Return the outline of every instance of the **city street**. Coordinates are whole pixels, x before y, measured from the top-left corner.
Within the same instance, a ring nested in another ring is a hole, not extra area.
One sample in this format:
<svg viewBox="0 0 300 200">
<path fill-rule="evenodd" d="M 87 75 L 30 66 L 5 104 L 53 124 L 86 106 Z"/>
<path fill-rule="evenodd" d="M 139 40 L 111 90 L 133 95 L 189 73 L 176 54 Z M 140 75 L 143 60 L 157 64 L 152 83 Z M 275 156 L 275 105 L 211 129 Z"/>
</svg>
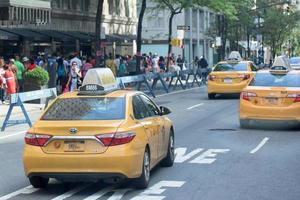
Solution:
<svg viewBox="0 0 300 200">
<path fill-rule="evenodd" d="M 116 200 L 120 199 L 147 200 L 159 200 L 163 199 L 170 200 L 174 199 L 179 200 L 255 200 L 300 200 L 300 173 L 299 169 L 300 163 L 300 132 L 296 130 L 241 130 L 239 126 L 239 101 L 238 96 L 221 96 L 214 100 L 208 100 L 206 87 L 201 87 L 159 96 L 155 100 L 158 105 L 163 105 L 171 108 L 172 112 L 170 117 L 173 121 L 175 128 L 176 159 L 173 167 L 169 168 L 156 167 L 151 173 L 151 181 L 147 190 L 136 190 L 127 182 L 116 185 L 105 184 L 101 182 L 93 183 L 63 184 L 51 179 L 47 189 L 33 189 L 23 173 L 22 155 L 24 140 L 24 133 L 29 126 L 21 125 L 8 128 L 5 132 L 0 132 L 0 155 L 1 163 L 0 168 L 1 172 L 0 181 L 0 200 L 41 200 L 57 200 L 70 199 L 75 200 L 83 199 L 88 200 L 101 199 Z M 36 120 L 41 112 L 37 111 L 30 114 L 31 119 Z M 14 118 L 23 117 L 19 115 Z"/>
</svg>

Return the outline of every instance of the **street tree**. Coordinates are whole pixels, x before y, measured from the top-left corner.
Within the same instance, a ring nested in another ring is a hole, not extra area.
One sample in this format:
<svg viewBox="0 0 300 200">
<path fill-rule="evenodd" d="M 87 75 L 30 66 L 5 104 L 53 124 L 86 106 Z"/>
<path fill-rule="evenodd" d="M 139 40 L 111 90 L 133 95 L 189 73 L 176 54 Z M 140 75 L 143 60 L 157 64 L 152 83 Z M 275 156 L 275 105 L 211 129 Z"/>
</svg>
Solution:
<svg viewBox="0 0 300 200">
<path fill-rule="evenodd" d="M 138 22 L 137 33 L 137 58 L 136 67 L 137 73 L 140 73 L 141 54 L 142 38 L 142 26 L 143 20 L 147 5 L 146 2 L 146 0 L 142 0 L 140 13 L 139 14 Z"/>
<path fill-rule="evenodd" d="M 98 0 L 97 12 L 96 16 L 95 31 L 95 39 L 96 57 L 96 67 L 105 67 L 104 61 L 103 58 L 103 54 L 101 46 L 101 40 L 102 22 L 103 6 L 104 0 Z"/>
<path fill-rule="evenodd" d="M 172 51 L 172 47 L 171 43 L 173 30 L 172 29 L 174 16 L 181 13 L 186 8 L 188 8 L 192 6 L 193 4 L 193 2 L 189 0 L 155 0 L 157 3 L 157 8 L 162 9 L 168 9 L 170 12 L 168 27 L 168 51 L 167 62 L 167 66 L 169 66 L 171 53 Z"/>
</svg>

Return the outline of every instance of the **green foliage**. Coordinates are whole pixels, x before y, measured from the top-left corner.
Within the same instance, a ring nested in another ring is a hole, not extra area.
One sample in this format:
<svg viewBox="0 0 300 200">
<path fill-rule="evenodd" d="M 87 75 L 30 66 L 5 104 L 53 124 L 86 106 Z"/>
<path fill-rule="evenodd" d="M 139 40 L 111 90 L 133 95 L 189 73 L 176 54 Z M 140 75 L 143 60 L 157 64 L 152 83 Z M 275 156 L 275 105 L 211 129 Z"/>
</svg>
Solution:
<svg viewBox="0 0 300 200">
<path fill-rule="evenodd" d="M 31 82 L 29 83 L 35 84 L 39 86 L 43 86 L 47 84 L 49 80 L 49 75 L 47 71 L 40 67 L 36 67 L 35 69 L 28 71 L 26 71 L 24 77 L 26 82 Z"/>
</svg>

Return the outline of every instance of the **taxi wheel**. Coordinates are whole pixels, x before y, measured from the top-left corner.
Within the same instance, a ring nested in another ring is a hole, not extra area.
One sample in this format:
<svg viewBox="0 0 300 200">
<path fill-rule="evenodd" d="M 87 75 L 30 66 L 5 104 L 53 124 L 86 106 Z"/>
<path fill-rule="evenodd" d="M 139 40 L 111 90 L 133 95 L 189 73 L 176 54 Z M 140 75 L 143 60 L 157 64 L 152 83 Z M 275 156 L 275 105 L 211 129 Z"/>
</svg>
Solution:
<svg viewBox="0 0 300 200">
<path fill-rule="evenodd" d="M 146 148 L 144 155 L 143 165 L 142 168 L 142 172 L 141 176 L 133 181 L 134 186 L 139 189 L 143 189 L 147 188 L 150 180 L 150 156 L 148 148 Z"/>
<path fill-rule="evenodd" d="M 175 151 L 174 147 L 175 149 L 174 134 L 172 130 L 171 129 L 170 135 L 168 148 L 168 152 L 166 157 L 162 160 L 161 165 L 164 167 L 172 167 L 174 163 L 175 155 Z"/>
<path fill-rule="evenodd" d="M 208 98 L 210 99 L 214 99 L 216 95 L 215 93 L 208 93 Z"/>
<path fill-rule="evenodd" d="M 31 177 L 30 176 L 29 180 L 31 184 L 34 188 L 46 188 L 48 184 L 49 180 L 49 178 L 46 178 L 35 176 Z"/>
</svg>

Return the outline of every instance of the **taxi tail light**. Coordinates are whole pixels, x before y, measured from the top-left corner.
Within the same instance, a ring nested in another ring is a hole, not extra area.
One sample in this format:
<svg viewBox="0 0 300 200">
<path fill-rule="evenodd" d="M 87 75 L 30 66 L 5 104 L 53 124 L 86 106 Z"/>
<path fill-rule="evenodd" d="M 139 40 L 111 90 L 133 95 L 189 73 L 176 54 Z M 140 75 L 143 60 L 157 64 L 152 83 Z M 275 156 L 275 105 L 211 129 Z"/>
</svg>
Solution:
<svg viewBox="0 0 300 200">
<path fill-rule="evenodd" d="M 239 78 L 243 79 L 241 80 L 246 80 L 250 79 L 250 75 L 248 74 L 241 74 L 243 75 L 239 75 Z"/>
<path fill-rule="evenodd" d="M 250 101 L 250 98 L 253 97 L 257 97 L 256 93 L 250 92 L 242 92 L 241 94 L 241 98 L 245 100 Z"/>
<path fill-rule="evenodd" d="M 119 145 L 126 144 L 132 141 L 136 135 L 135 133 L 131 132 L 118 132 L 120 133 L 110 134 L 105 134 L 97 135 L 96 137 L 102 142 L 104 146 L 115 146 Z"/>
<path fill-rule="evenodd" d="M 214 75 L 209 75 L 208 79 L 211 81 L 214 81 L 216 78 L 216 76 Z"/>
<path fill-rule="evenodd" d="M 289 98 L 294 98 L 294 102 L 297 103 L 295 102 L 300 102 L 300 94 L 290 94 L 286 97 Z"/>
<path fill-rule="evenodd" d="M 25 138 L 25 140 L 26 144 L 35 146 L 39 146 L 41 147 L 45 145 L 49 140 L 52 136 L 48 135 L 40 134 L 26 133 Z"/>
</svg>

